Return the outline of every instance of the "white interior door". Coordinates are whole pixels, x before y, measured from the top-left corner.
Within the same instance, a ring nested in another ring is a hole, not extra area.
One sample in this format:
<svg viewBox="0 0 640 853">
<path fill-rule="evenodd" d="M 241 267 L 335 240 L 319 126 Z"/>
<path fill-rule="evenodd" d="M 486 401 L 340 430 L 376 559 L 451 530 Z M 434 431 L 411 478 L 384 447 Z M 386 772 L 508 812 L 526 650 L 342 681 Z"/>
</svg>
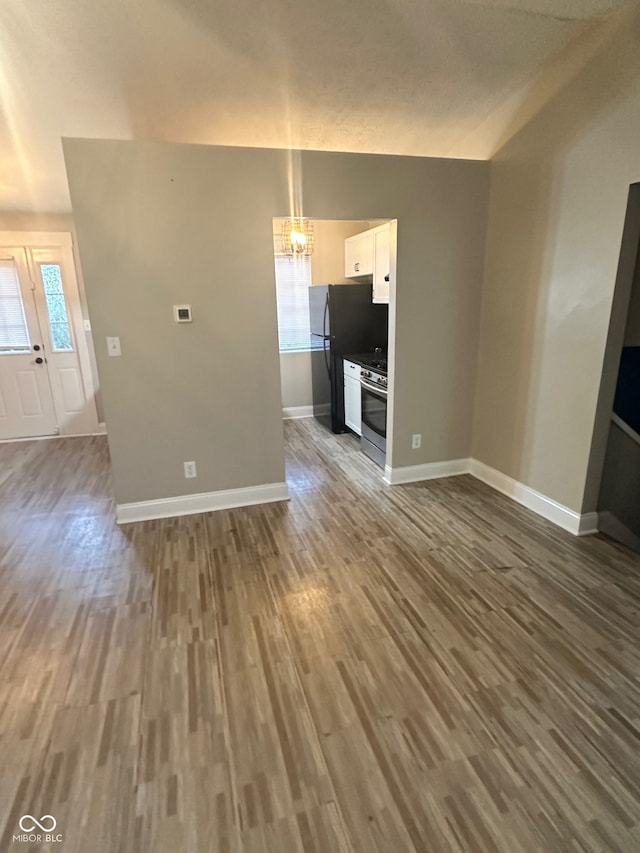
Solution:
<svg viewBox="0 0 640 853">
<path fill-rule="evenodd" d="M 47 365 L 53 401 L 60 433 L 71 434 L 95 432 L 97 428 L 97 414 L 92 390 L 88 385 L 90 367 L 81 311 L 77 284 L 71 250 L 61 247 L 31 247 L 27 251 L 31 267 L 36 307 L 44 337 L 47 354 Z"/>
<path fill-rule="evenodd" d="M 19 438 L 57 434 L 58 429 L 47 367 L 44 340 L 38 319 L 33 284 L 30 277 L 25 248 L 0 248 L 0 439 Z"/>
</svg>

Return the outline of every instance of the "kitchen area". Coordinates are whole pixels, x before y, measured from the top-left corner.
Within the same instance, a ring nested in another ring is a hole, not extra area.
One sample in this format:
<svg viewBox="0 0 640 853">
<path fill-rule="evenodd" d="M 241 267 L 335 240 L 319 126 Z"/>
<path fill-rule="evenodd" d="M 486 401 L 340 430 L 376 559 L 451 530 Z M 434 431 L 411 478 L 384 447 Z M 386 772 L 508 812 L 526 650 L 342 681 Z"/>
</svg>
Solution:
<svg viewBox="0 0 640 853">
<path fill-rule="evenodd" d="M 313 250 L 310 254 L 311 280 L 308 287 L 309 348 L 307 353 L 293 354 L 281 351 L 284 417 L 314 417 L 322 427 L 334 434 L 350 434 L 357 438 L 361 451 L 383 470 L 385 466 L 387 447 L 387 403 L 389 392 L 388 352 L 389 348 L 389 300 L 395 278 L 396 221 L 375 220 L 367 222 L 341 222 L 313 221 Z M 290 367 L 295 358 L 308 369 L 308 384 L 298 383 L 298 401 L 305 392 L 304 405 L 286 409 L 287 395 L 293 392 Z"/>
</svg>

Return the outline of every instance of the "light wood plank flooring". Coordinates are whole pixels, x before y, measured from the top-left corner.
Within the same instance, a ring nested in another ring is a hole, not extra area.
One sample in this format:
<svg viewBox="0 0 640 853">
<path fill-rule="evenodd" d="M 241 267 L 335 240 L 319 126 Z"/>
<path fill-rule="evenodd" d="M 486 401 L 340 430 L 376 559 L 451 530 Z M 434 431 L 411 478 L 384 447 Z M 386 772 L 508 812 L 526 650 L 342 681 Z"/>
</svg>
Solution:
<svg viewBox="0 0 640 853">
<path fill-rule="evenodd" d="M 0 851 L 51 849 L 11 841 L 23 814 L 55 816 L 63 853 L 544 853 L 555 851 L 635 851 L 640 849 L 640 558 L 600 537 L 573 538 L 467 476 L 389 489 L 350 436 L 333 437 L 310 420 L 286 422 L 290 502 L 116 528 L 105 438 L 99 437 L 0 445 L 0 619 L 2 670 L 0 717 Z"/>
</svg>

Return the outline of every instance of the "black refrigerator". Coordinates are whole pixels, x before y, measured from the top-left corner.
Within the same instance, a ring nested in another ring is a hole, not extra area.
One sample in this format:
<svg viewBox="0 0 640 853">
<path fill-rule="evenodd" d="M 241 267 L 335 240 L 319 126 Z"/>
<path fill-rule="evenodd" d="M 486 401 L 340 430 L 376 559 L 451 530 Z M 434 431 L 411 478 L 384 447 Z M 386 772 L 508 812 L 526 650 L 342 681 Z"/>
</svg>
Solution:
<svg viewBox="0 0 640 853">
<path fill-rule="evenodd" d="M 335 433 L 345 432 L 343 374 L 342 357 L 372 352 L 379 347 L 386 355 L 388 336 L 388 304 L 372 304 L 372 284 L 328 284 L 311 286 L 309 290 L 313 408 L 316 419 Z"/>
</svg>

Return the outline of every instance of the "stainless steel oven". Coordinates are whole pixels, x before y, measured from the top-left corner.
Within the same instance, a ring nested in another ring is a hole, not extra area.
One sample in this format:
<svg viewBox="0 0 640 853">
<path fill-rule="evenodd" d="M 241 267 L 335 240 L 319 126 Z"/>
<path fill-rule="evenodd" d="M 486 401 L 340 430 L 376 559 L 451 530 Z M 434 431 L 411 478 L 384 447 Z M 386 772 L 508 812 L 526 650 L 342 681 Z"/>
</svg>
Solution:
<svg viewBox="0 0 640 853">
<path fill-rule="evenodd" d="M 386 453 L 387 407 L 387 376 L 375 370 L 367 369 L 362 369 L 360 374 L 361 390 L 361 421 L 362 427 L 361 450 L 383 469 L 385 465 Z"/>
</svg>

